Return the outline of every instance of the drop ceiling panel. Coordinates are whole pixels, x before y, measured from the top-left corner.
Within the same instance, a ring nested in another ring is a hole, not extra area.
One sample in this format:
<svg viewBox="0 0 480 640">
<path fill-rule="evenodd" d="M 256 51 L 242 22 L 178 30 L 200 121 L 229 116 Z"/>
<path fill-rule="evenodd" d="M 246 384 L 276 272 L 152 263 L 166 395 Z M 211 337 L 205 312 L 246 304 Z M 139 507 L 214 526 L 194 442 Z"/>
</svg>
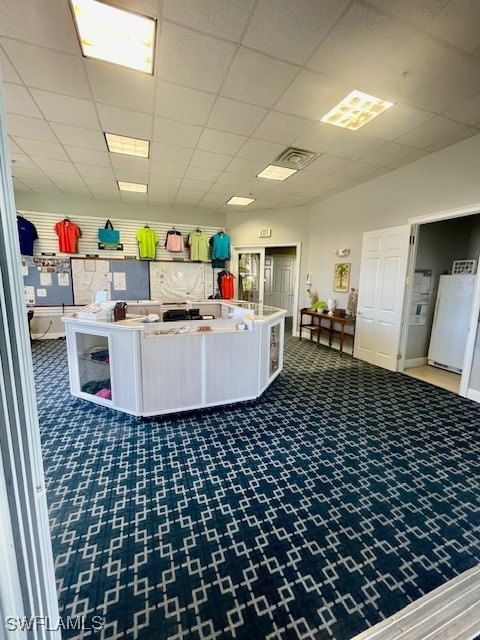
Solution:
<svg viewBox="0 0 480 640">
<path fill-rule="evenodd" d="M 153 76 L 106 62 L 86 58 L 85 64 L 93 95 L 98 102 L 126 109 L 148 113 L 153 112 L 155 93 L 155 80 Z"/>
<path fill-rule="evenodd" d="M 159 59 L 157 63 L 156 76 L 160 79 L 167 80 L 198 89 L 213 92 L 217 92 L 220 88 L 236 49 L 235 45 L 168 23 L 164 23 L 159 39 Z"/>
<path fill-rule="evenodd" d="M 170 178 L 175 178 L 175 182 L 171 181 L 167 183 L 162 183 L 166 186 L 171 186 L 175 183 L 177 187 L 180 183 L 180 179 L 185 175 L 186 167 L 185 165 L 165 162 L 150 161 L 150 174 L 157 176 L 162 176 Z"/>
<path fill-rule="evenodd" d="M 397 138 L 396 142 L 414 147 L 418 149 L 426 149 L 430 146 L 461 132 L 467 128 L 465 125 L 452 121 L 438 115 L 426 123 Z"/>
<path fill-rule="evenodd" d="M 8 83 L 4 83 L 3 87 L 5 100 L 5 111 L 8 113 L 13 113 L 38 118 L 43 118 L 42 114 L 38 108 L 25 87 L 17 84 Z"/>
<path fill-rule="evenodd" d="M 254 137 L 260 139 L 285 145 L 286 146 L 291 146 L 295 140 L 313 126 L 313 121 L 273 111 L 270 111 L 253 133 Z"/>
<path fill-rule="evenodd" d="M 238 42 L 244 30 L 252 10 L 256 3 L 255 0 L 163 0 L 163 17 L 174 22 L 182 24 L 215 36 Z"/>
<path fill-rule="evenodd" d="M 16 138 L 16 142 L 21 149 L 28 155 L 59 160 L 69 161 L 69 158 L 63 147 L 57 143 L 21 138 Z"/>
<path fill-rule="evenodd" d="M 228 155 L 234 155 L 241 147 L 247 139 L 245 136 L 219 131 L 212 129 L 205 128 L 202 133 L 197 145 L 197 148 L 201 150 Z"/>
<path fill-rule="evenodd" d="M 7 129 L 10 135 L 21 138 L 30 138 L 34 140 L 42 140 L 52 142 L 57 142 L 55 135 L 49 125 L 46 121 L 25 116 L 13 114 L 7 114 L 6 117 Z"/>
<path fill-rule="evenodd" d="M 10 60 L 14 65 L 23 82 L 28 86 L 81 98 L 91 98 L 82 58 L 78 55 L 71 55 L 21 42 L 21 46 L 17 41 L 1 37 L 0 41 Z"/>
<path fill-rule="evenodd" d="M 270 163 L 284 150 L 284 146 L 261 140 L 249 139 L 237 154 L 239 158 L 243 158 L 249 160 L 261 162 Z"/>
<path fill-rule="evenodd" d="M 210 182 L 199 181 L 195 180 L 185 179 L 181 183 L 181 189 L 187 189 L 194 190 L 200 192 L 204 194 L 209 190 L 211 186 Z"/>
<path fill-rule="evenodd" d="M 112 167 L 105 167 L 97 166 L 90 164 L 85 164 L 76 162 L 75 165 L 78 172 L 81 175 L 85 178 L 96 178 L 106 180 L 115 180 L 114 175 Z"/>
<path fill-rule="evenodd" d="M 252 161 L 236 157 L 230 163 L 226 168 L 228 172 L 240 174 L 248 176 L 255 176 L 265 167 L 265 163 L 261 161 Z"/>
<path fill-rule="evenodd" d="M 386 140 L 393 140 L 408 131 L 429 121 L 434 117 L 433 113 L 403 104 L 395 104 L 392 108 L 382 114 L 367 124 L 362 130 L 368 135 Z"/>
<path fill-rule="evenodd" d="M 21 153 L 10 153 L 10 157 L 14 168 L 29 168 L 33 169 L 37 168 L 35 164 L 31 158 L 25 154 Z"/>
<path fill-rule="evenodd" d="M 78 52 L 78 41 L 72 28 L 73 24 L 72 16 L 68 2 L 58 2 L 58 0 L 43 0 L 39 2 L 0 2 L 0 33 L 10 37 L 48 47 L 54 46 L 56 50 L 74 53 Z"/>
<path fill-rule="evenodd" d="M 240 49 L 237 53 L 222 87 L 221 94 L 227 97 L 266 107 L 272 107 L 290 84 L 299 71 L 298 67 L 249 50 Z"/>
<path fill-rule="evenodd" d="M 227 155 L 213 153 L 205 151 L 196 150 L 193 154 L 191 161 L 191 166 L 216 170 L 223 171 L 233 158 Z"/>
<path fill-rule="evenodd" d="M 242 103 L 223 97 L 219 97 L 214 106 L 207 124 L 211 128 L 227 131 L 243 135 L 250 135 L 266 114 L 267 110 L 259 107 Z"/>
<path fill-rule="evenodd" d="M 84 149 L 80 147 L 64 146 L 67 152 L 73 162 L 77 162 L 83 164 L 90 164 L 102 167 L 111 167 L 110 158 L 110 154 L 106 151 L 99 151 L 88 149 Z"/>
<path fill-rule="evenodd" d="M 352 160 L 345 158 L 329 154 L 323 154 L 318 158 L 307 166 L 306 171 L 322 174 L 330 175 L 345 167 L 349 166 L 352 162 Z"/>
<path fill-rule="evenodd" d="M 362 158 L 362 161 L 386 168 L 391 168 L 401 162 L 416 154 L 418 150 L 416 148 L 395 142 L 390 142 L 380 147 Z M 338 172 L 339 175 L 342 172 Z"/>
<path fill-rule="evenodd" d="M 436 15 L 433 19 L 425 24 L 425 27 L 430 33 L 454 46 L 458 47 L 468 53 L 472 53 L 479 47 L 480 17 L 477 0 L 454 0 L 445 7 L 441 13 Z"/>
<path fill-rule="evenodd" d="M 97 130 L 58 123 L 52 123 L 51 126 L 55 134 L 61 143 L 65 145 L 80 147 L 100 151 L 106 150 L 106 144 L 104 136 L 99 130 Z"/>
<path fill-rule="evenodd" d="M 31 93 L 46 119 L 55 122 L 93 129 L 98 129 L 98 118 L 93 101 L 81 99 L 69 96 L 49 92 L 36 89 L 31 89 Z"/>
<path fill-rule="evenodd" d="M 307 61 L 321 41 L 348 5 L 351 0 L 337 0 L 324 3 L 317 0 L 277 0 L 273 3 L 269 0 L 259 0 L 251 22 L 246 31 L 242 44 L 272 55 L 276 57 L 302 65 Z"/>
<path fill-rule="evenodd" d="M 123 154 L 110 154 L 106 153 L 107 157 L 115 170 L 120 169 L 135 172 L 139 172 L 148 173 L 150 169 L 150 160 L 147 158 L 136 157 Z"/>
<path fill-rule="evenodd" d="M 371 4 L 403 19 L 414 25 L 424 25 L 434 17 L 441 13 L 444 8 L 452 1 L 450 0 L 423 0 L 420 2 L 417 0 L 404 0 L 400 3 L 396 0 L 371 0 Z"/>
<path fill-rule="evenodd" d="M 193 150 L 189 148 L 166 144 L 158 142 L 152 142 L 151 147 L 150 156 L 151 160 L 182 165 L 186 165 L 189 163 L 192 156 Z"/>
<path fill-rule="evenodd" d="M 169 144 L 193 148 L 196 144 L 201 134 L 202 130 L 200 126 L 176 122 L 174 121 L 159 117 L 154 118 L 153 140 Z"/>
<path fill-rule="evenodd" d="M 152 115 L 123 109 L 116 107 L 97 103 L 97 108 L 100 120 L 101 130 L 110 133 L 143 139 L 150 140 L 152 131 L 153 121 Z"/>
<path fill-rule="evenodd" d="M 210 182 L 214 183 L 213 182 L 218 179 L 221 172 L 205 168 L 195 167 L 189 166 L 185 172 L 184 177 L 188 179 L 195 180 Z"/>
<path fill-rule="evenodd" d="M 369 163 L 368 158 L 362 158 L 362 161 L 358 161 L 351 164 L 336 172 L 335 175 L 339 177 L 355 180 L 364 181 L 371 179 L 372 176 L 376 176 L 384 172 L 384 169 L 380 169 L 377 165 Z"/>
<path fill-rule="evenodd" d="M 204 125 L 207 119 L 215 100 L 214 94 L 185 87 L 169 82 L 158 80 L 156 94 L 155 111 L 156 115 L 167 118 L 183 122 L 201 125 Z"/>
<path fill-rule="evenodd" d="M 444 116 L 449 118 L 466 124 L 480 126 L 480 93 L 472 98 L 462 102 L 444 113 Z"/>
<path fill-rule="evenodd" d="M 74 175 L 78 175 L 76 168 L 72 162 L 50 159 L 38 157 L 35 157 L 34 160 L 38 167 L 42 170 L 46 172 L 50 176 L 50 172 L 52 175 L 52 181 L 53 179 L 53 174 L 60 173 L 64 173 Z"/>
<path fill-rule="evenodd" d="M 18 84 L 22 84 L 22 81 L 19 75 L 15 70 L 15 67 L 12 65 L 1 46 L 2 39 L 0 37 L 0 67 L 2 74 L 3 81 Z"/>
</svg>

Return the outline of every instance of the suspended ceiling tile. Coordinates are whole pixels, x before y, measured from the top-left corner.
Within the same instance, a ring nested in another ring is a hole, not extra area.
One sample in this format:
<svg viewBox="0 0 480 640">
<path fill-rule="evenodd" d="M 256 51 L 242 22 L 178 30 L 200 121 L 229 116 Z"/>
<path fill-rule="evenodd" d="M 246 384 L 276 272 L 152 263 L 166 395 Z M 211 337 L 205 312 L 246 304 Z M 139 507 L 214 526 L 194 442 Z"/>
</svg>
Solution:
<svg viewBox="0 0 480 640">
<path fill-rule="evenodd" d="M 154 118 L 153 140 L 168 144 L 194 148 L 203 130 L 200 126 L 176 122 L 175 121 L 159 117 Z"/>
<path fill-rule="evenodd" d="M 451 119 L 470 125 L 480 125 L 480 94 L 479 94 L 459 104 L 445 112 L 443 115 Z"/>
<path fill-rule="evenodd" d="M 249 50 L 240 49 L 237 53 L 222 87 L 221 95 L 265 107 L 272 107 L 288 87 L 299 71 L 298 67 Z"/>
<path fill-rule="evenodd" d="M 329 154 L 323 154 L 306 167 L 305 171 L 321 174 L 330 175 L 345 167 L 349 166 L 352 162 L 352 160 L 345 158 Z"/>
<path fill-rule="evenodd" d="M 149 113 L 153 111 L 155 96 L 155 79 L 152 75 L 103 61 L 91 59 L 86 59 L 85 64 L 93 95 L 98 102 L 113 106 L 140 112 Z"/>
<path fill-rule="evenodd" d="M 95 165 L 76 162 L 75 165 L 77 169 L 79 174 L 86 178 L 86 177 L 90 177 L 113 181 L 115 178 L 113 170 L 111 167 L 107 167 L 95 166 Z"/>
<path fill-rule="evenodd" d="M 190 165 L 193 167 L 197 167 L 216 170 L 219 171 L 223 171 L 230 162 L 233 157 L 226 155 L 213 153 L 205 151 L 196 150 L 193 154 Z"/>
<path fill-rule="evenodd" d="M 169 82 L 159 80 L 157 84 L 155 108 L 155 114 L 159 116 L 179 121 L 193 124 L 204 125 L 207 119 L 214 102 L 215 98 L 214 94 L 185 87 Z"/>
<path fill-rule="evenodd" d="M 118 186 L 112 175 L 112 178 L 107 180 L 98 177 L 90 176 L 83 176 L 82 174 L 83 181 L 89 188 L 94 189 L 101 189 L 105 191 L 118 191 Z"/>
<path fill-rule="evenodd" d="M 58 2 L 58 0 L 43 0 L 39 2 L 10 2 L 4 1 L 0 3 L 0 32 L 10 37 L 67 52 L 78 53 L 78 41 L 72 28 L 73 24 L 72 17 L 68 2 Z"/>
<path fill-rule="evenodd" d="M 228 155 L 232 155 L 238 152 L 238 151 L 247 139 L 245 136 L 241 136 L 236 134 L 219 131 L 212 129 L 205 128 L 202 133 L 196 147 L 201 150 Z"/>
<path fill-rule="evenodd" d="M 435 152 L 439 150 L 447 147 L 462 141 L 480 133 L 479 129 L 468 127 L 458 132 L 428 147 L 427 150 L 429 152 Z"/>
<path fill-rule="evenodd" d="M 105 151 L 99 151 L 88 149 L 84 149 L 79 147 L 65 146 L 65 149 L 73 162 L 77 162 L 83 164 L 90 164 L 102 167 L 109 167 L 111 166 L 109 154 Z"/>
<path fill-rule="evenodd" d="M 203 191 L 193 190 L 189 189 L 185 189 L 181 187 L 178 191 L 176 195 L 177 198 L 187 198 L 191 200 L 198 202 L 204 198 L 205 192 Z"/>
<path fill-rule="evenodd" d="M 0 36 L 0 68 L 2 72 L 2 77 L 4 82 L 19 84 L 23 84 L 23 83 L 19 75 L 16 71 L 15 68 L 9 60 L 1 46 L 3 40 Z"/>
<path fill-rule="evenodd" d="M 189 189 L 194 190 L 205 193 L 210 189 L 212 183 L 208 182 L 200 181 L 196 180 L 184 179 L 181 183 L 181 189 Z"/>
<path fill-rule="evenodd" d="M 282 113 L 270 111 L 252 134 L 255 138 L 281 144 L 288 146 L 292 145 L 295 140 L 313 126 L 313 120 L 304 119 Z"/>
<path fill-rule="evenodd" d="M 355 162 L 339 170 L 334 175 L 345 178 L 355 180 L 365 181 L 375 175 L 376 176 L 384 172 L 385 169 L 369 162 L 366 158 L 362 158 L 362 161 Z"/>
<path fill-rule="evenodd" d="M 97 109 L 99 114 L 101 129 L 106 132 L 131 137 L 147 140 L 151 139 L 153 120 L 153 116 L 149 114 L 132 111 L 108 105 L 97 103 Z"/>
<path fill-rule="evenodd" d="M 226 39 L 238 42 L 244 30 L 252 10 L 255 5 L 255 0 L 163 0 L 163 10 L 162 14 L 165 19 Z"/>
<path fill-rule="evenodd" d="M 436 15 L 433 19 L 425 24 L 426 30 L 446 42 L 463 50 L 467 53 L 473 53 L 477 48 L 479 44 L 480 22 L 480 8 L 479 3 L 475 0 L 454 0 L 445 7 L 441 13 Z"/>
<path fill-rule="evenodd" d="M 440 116 L 436 116 L 435 118 L 403 135 L 396 139 L 396 142 L 414 147 L 418 149 L 425 149 L 467 129 L 467 127 L 461 123 L 455 122 Z"/>
<path fill-rule="evenodd" d="M 25 154 L 21 153 L 10 153 L 10 157 L 12 164 L 14 168 L 20 167 L 25 168 L 29 168 L 33 169 L 37 168 L 35 164 L 29 156 Z"/>
<path fill-rule="evenodd" d="M 295 79 L 275 105 L 275 110 L 315 121 L 319 121 L 322 116 L 326 113 L 355 88 L 350 83 L 338 80 L 304 69 Z"/>
<path fill-rule="evenodd" d="M 163 23 L 159 40 L 159 58 L 157 62 L 156 75 L 159 79 L 167 80 L 191 87 L 206 91 L 217 92 L 220 88 L 236 49 L 235 45 L 170 23 Z"/>
<path fill-rule="evenodd" d="M 83 61 L 80 55 L 72 55 L 40 47 L 23 42 L 20 44 L 16 41 L 4 37 L 2 44 L 10 60 L 15 66 L 17 72 L 27 86 L 81 98 L 90 98 L 91 96 L 84 69 Z"/>
<path fill-rule="evenodd" d="M 260 0 L 256 8 L 252 19 L 246 31 L 242 44 L 294 63 L 304 64 L 347 6 L 351 0 L 337 0 L 333 3 L 324 3 L 317 0 L 277 0 L 273 3 L 269 0 Z"/>
<path fill-rule="evenodd" d="M 194 167 L 189 166 L 186 171 L 184 177 L 188 179 L 204 181 L 209 181 L 213 182 L 219 177 L 220 173 L 219 171 L 212 170 L 205 168 Z"/>
<path fill-rule="evenodd" d="M 245 175 L 253 177 L 257 175 L 265 166 L 265 163 L 262 161 L 253 161 L 240 158 L 237 157 L 232 160 L 226 169 L 229 173 L 233 173 Z"/>
<path fill-rule="evenodd" d="M 328 153 L 353 160 L 356 160 L 370 152 L 386 142 L 382 139 L 369 136 L 361 133 L 361 131 L 352 131 L 324 123 L 318 123 L 296 141 L 296 145 L 304 149 L 308 149 L 318 153 Z"/>
<path fill-rule="evenodd" d="M 178 188 L 158 186 L 154 184 L 149 185 L 148 195 L 154 197 L 174 198 L 178 190 Z"/>
<path fill-rule="evenodd" d="M 267 110 L 256 106 L 238 102 L 224 97 L 219 97 L 215 103 L 207 124 L 211 128 L 247 136 L 251 134 L 266 114 Z"/>
<path fill-rule="evenodd" d="M 397 162 L 405 160 L 415 155 L 419 151 L 415 148 L 394 142 L 389 142 L 363 157 L 361 161 L 387 168 L 394 167 Z M 342 172 L 337 172 L 337 176 Z"/>
<path fill-rule="evenodd" d="M 78 98 L 35 89 L 31 89 L 32 95 L 47 120 L 82 127 L 94 129 L 98 129 L 98 119 L 93 101 Z"/>
<path fill-rule="evenodd" d="M 52 171 L 49 175 L 54 182 L 61 188 L 64 186 L 78 186 L 83 188 L 87 191 L 87 187 L 81 176 L 78 175 Z"/>
<path fill-rule="evenodd" d="M 16 142 L 27 155 L 60 160 L 69 161 L 69 158 L 63 147 L 59 144 L 50 142 L 28 139 L 24 139 L 17 137 Z"/>
<path fill-rule="evenodd" d="M 187 165 L 190 161 L 193 151 L 191 148 L 165 144 L 160 142 L 153 142 L 151 145 L 150 156 L 151 160 L 182 165 Z"/>
<path fill-rule="evenodd" d="M 148 184 L 149 174 L 141 172 L 127 171 L 120 169 L 115 169 L 114 171 L 116 179 L 120 181 L 132 182 L 140 184 Z"/>
<path fill-rule="evenodd" d="M 78 175 L 76 168 L 72 162 L 50 159 L 38 157 L 34 157 L 35 162 L 39 168 L 48 173 L 50 178 L 50 174 L 63 173 L 74 175 Z"/>
<path fill-rule="evenodd" d="M 42 114 L 36 105 L 34 101 L 25 87 L 17 84 L 5 83 L 3 85 L 5 101 L 5 111 L 8 113 L 13 113 L 38 118 L 43 118 Z"/>
<path fill-rule="evenodd" d="M 104 136 L 100 130 L 97 130 L 59 123 L 52 123 L 51 126 L 57 137 L 62 144 L 72 146 L 101 151 L 106 150 L 106 144 Z"/>
<path fill-rule="evenodd" d="M 152 171 L 150 174 L 149 184 L 154 185 L 161 187 L 172 188 L 178 189 L 182 181 L 180 177 L 162 175 L 154 174 Z"/>
<path fill-rule="evenodd" d="M 420 2 L 417 0 L 404 0 L 400 3 L 396 0 L 371 0 L 371 3 L 380 9 L 387 11 L 415 25 L 423 25 L 440 13 L 452 0 L 423 0 Z"/>
<path fill-rule="evenodd" d="M 366 134 L 386 140 L 392 140 L 414 128 L 427 122 L 433 118 L 436 114 L 403 104 L 395 104 L 394 106 L 367 124 L 363 129 Z"/>
<path fill-rule="evenodd" d="M 11 136 L 22 138 L 30 138 L 36 140 L 42 140 L 50 142 L 57 142 L 54 134 L 46 121 L 25 116 L 13 114 L 7 114 L 6 118 L 7 130 Z"/>
<path fill-rule="evenodd" d="M 182 164 L 178 164 L 165 162 L 150 161 L 150 173 L 154 175 L 169 177 L 177 179 L 177 186 L 180 184 L 179 179 L 183 177 L 186 170 L 186 166 Z"/>
<path fill-rule="evenodd" d="M 217 184 L 233 186 L 246 186 L 251 184 L 253 178 L 237 174 L 225 172 L 218 177 Z"/>
<path fill-rule="evenodd" d="M 126 170 L 130 170 L 136 172 L 149 173 L 150 161 L 148 158 L 137 157 L 123 154 L 111 153 L 107 154 L 109 161 L 115 170 L 119 169 Z"/>
<path fill-rule="evenodd" d="M 238 153 L 238 157 L 253 161 L 269 163 L 274 161 L 274 160 L 284 149 L 283 145 L 281 145 L 261 140 L 249 139 Z"/>
</svg>

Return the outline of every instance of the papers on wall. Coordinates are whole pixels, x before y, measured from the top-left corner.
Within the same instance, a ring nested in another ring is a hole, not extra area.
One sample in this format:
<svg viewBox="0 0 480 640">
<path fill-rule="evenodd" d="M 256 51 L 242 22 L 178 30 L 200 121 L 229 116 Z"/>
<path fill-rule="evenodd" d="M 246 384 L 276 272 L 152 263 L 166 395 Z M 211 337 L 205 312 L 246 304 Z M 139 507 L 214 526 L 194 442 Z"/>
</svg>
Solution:
<svg viewBox="0 0 480 640">
<path fill-rule="evenodd" d="M 432 270 L 416 270 L 414 276 L 412 298 L 410 313 L 410 325 L 418 326 L 426 324 L 426 319 L 428 307 L 430 301 L 433 285 Z"/>
<path fill-rule="evenodd" d="M 33 286 L 25 286 L 24 289 L 25 296 L 25 300 L 27 305 L 34 305 L 35 303 L 35 290 Z"/>
<path fill-rule="evenodd" d="M 121 291 L 125 291 L 126 289 L 126 274 L 123 272 L 114 272 L 113 275 L 113 286 L 114 290 Z"/>
</svg>

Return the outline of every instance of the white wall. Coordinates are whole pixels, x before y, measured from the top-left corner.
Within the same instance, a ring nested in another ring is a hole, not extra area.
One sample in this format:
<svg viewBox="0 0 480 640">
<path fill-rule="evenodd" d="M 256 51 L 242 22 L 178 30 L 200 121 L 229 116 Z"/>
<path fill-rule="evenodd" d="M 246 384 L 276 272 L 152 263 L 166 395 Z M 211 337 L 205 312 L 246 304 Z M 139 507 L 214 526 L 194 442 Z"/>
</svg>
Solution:
<svg viewBox="0 0 480 640">
<path fill-rule="evenodd" d="M 351 255 L 342 261 L 350 261 L 352 265 L 351 287 L 358 287 L 362 235 L 365 231 L 405 224 L 409 218 L 471 205 L 480 201 L 480 135 L 478 135 L 340 194 L 311 207 L 309 226 L 310 235 L 307 269 L 315 274 L 315 285 L 321 297 L 336 297 L 345 303 L 347 295 L 332 294 L 333 265 L 340 260 L 333 254 L 335 248 L 351 247 Z"/>
<path fill-rule="evenodd" d="M 70 195 L 66 196 L 56 195 L 51 196 L 16 190 L 15 195 L 15 202 L 17 210 L 34 211 L 42 211 L 50 213 L 57 213 L 61 216 L 68 215 L 72 217 L 83 216 L 97 216 L 104 219 L 108 217 L 142 221 L 162 221 L 170 223 L 203 225 L 225 227 L 225 214 L 218 212 L 207 212 L 203 210 L 159 204 L 155 206 L 144 204 L 144 196 L 139 197 L 137 201 L 128 203 L 113 199 L 86 198 L 81 196 Z"/>
</svg>

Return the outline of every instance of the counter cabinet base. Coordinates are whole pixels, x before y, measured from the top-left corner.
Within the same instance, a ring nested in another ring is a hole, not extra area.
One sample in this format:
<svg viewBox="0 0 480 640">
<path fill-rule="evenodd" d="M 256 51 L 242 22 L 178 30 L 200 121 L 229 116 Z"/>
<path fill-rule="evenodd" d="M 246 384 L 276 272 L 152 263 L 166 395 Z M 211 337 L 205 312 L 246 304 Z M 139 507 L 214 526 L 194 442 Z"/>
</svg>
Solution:
<svg viewBox="0 0 480 640">
<path fill-rule="evenodd" d="M 146 330 L 144 325 L 85 321 L 77 318 L 65 318 L 70 385 L 71 394 L 84 400 L 140 417 L 151 417 L 257 400 L 283 369 L 284 311 L 274 314 L 254 321 L 252 330 L 236 330 L 236 320 L 230 330 L 225 330 L 226 319 L 218 321 L 223 330 L 161 335 L 161 329 L 172 328 L 172 323 L 155 325 L 160 329 L 158 335 Z M 95 350 L 108 352 L 106 367 L 95 361 Z M 96 381 L 104 394 L 110 388 L 111 399 L 97 395 Z"/>
</svg>

